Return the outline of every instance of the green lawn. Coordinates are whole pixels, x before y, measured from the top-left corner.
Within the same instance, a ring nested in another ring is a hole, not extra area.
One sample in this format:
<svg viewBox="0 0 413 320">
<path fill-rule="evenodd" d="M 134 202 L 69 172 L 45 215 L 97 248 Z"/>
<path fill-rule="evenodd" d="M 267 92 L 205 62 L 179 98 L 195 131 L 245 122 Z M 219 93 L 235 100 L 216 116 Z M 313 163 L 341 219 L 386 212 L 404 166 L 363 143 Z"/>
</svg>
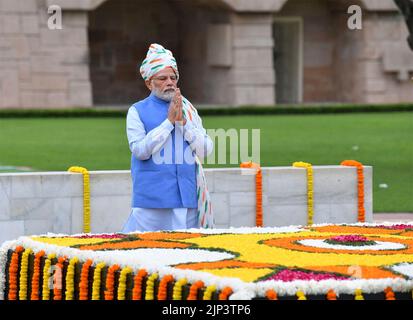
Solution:
<svg viewBox="0 0 413 320">
<path fill-rule="evenodd" d="M 364 164 L 373 166 L 374 202 L 374 212 L 413 212 L 413 113 L 409 112 L 394 113 L 345 114 L 335 115 L 308 115 L 203 117 L 204 128 L 243 128 L 248 129 L 257 128 L 261 129 L 261 166 L 281 166 L 290 165 L 295 161 L 305 161 L 317 165 L 336 165 L 346 159 L 358 160 Z M 25 118 L 23 119 L 0 119 L 0 166 L 30 167 L 34 170 L 64 170 L 73 165 L 86 167 L 90 170 L 129 169 L 130 156 L 125 133 L 125 118 L 59 118 L 37 119 Z M 387 184 L 388 188 L 379 188 L 379 184 Z M 8 168 L 3 171 L 13 171 Z"/>
</svg>

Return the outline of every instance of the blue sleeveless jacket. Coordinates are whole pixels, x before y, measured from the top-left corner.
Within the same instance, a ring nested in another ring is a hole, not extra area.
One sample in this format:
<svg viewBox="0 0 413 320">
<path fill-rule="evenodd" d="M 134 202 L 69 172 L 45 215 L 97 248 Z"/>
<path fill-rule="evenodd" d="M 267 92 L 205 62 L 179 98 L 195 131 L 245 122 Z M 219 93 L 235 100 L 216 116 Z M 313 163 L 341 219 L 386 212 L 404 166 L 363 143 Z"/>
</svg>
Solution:
<svg viewBox="0 0 413 320">
<path fill-rule="evenodd" d="M 190 146 L 183 138 L 181 130 L 174 128 L 167 140 L 160 150 L 155 153 L 147 160 L 139 160 L 132 153 L 131 166 L 131 171 L 133 187 L 132 207 L 149 208 L 197 208 L 196 179 L 196 165 L 193 161 L 186 163 L 183 152 Z M 147 133 L 162 123 L 167 117 L 169 103 L 151 94 L 149 97 L 133 105 L 136 109 Z M 169 159 L 173 160 L 167 163 L 158 164 L 160 158 Z M 192 151 L 189 153 L 193 160 L 194 155 Z M 175 148 L 177 142 L 181 147 Z M 166 156 L 172 152 L 172 157 Z M 181 154 L 174 154 L 177 152 Z"/>
</svg>

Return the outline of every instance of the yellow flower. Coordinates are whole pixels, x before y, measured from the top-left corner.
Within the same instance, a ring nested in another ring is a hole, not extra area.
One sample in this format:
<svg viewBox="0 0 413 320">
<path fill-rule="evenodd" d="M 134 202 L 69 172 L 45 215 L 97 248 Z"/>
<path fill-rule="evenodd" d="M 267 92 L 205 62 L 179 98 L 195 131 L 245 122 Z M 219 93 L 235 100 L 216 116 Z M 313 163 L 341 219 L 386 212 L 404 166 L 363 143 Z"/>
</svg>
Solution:
<svg viewBox="0 0 413 320">
<path fill-rule="evenodd" d="M 298 290 L 296 294 L 298 298 L 298 300 L 307 300 L 307 299 L 302 291 Z"/>
<path fill-rule="evenodd" d="M 210 285 L 212 286 L 208 286 L 205 291 L 203 296 L 203 300 L 211 300 L 212 296 L 212 295 L 216 290 L 216 286 L 214 285 Z"/>
<path fill-rule="evenodd" d="M 313 222 L 313 217 L 314 213 L 313 206 L 313 169 L 311 164 L 310 163 L 302 162 L 294 162 L 293 165 L 295 167 L 299 167 L 306 168 L 307 174 L 307 209 L 308 215 L 307 224 L 312 226 Z"/>
<path fill-rule="evenodd" d="M 132 269 L 129 267 L 123 268 L 120 274 L 118 289 L 118 300 L 125 300 L 126 283 L 127 277 L 128 274 L 132 273 Z"/>
<path fill-rule="evenodd" d="M 362 294 L 362 290 L 360 289 L 356 289 L 355 294 L 355 300 L 364 300 L 364 298 Z"/>
<path fill-rule="evenodd" d="M 187 279 L 185 278 L 183 278 L 176 282 L 173 288 L 173 300 L 181 300 L 182 298 L 182 287 L 187 284 Z"/>
<path fill-rule="evenodd" d="M 158 278 L 158 274 L 156 273 L 152 273 L 154 274 L 151 274 L 147 281 L 146 291 L 145 296 L 145 300 L 154 300 L 154 283 L 157 278 Z"/>
<path fill-rule="evenodd" d="M 69 262 L 69 263 L 66 275 L 66 288 L 65 299 L 68 300 L 73 300 L 74 296 L 74 280 L 75 270 L 75 266 L 78 262 L 79 261 L 77 257 L 73 257 Z"/>
<path fill-rule="evenodd" d="M 51 263 L 52 259 L 55 259 L 56 255 L 54 254 L 49 254 L 45 262 L 44 268 L 43 271 L 43 277 L 42 296 L 42 300 L 49 300 L 50 298 L 50 290 L 49 286 L 50 272 Z"/>
<path fill-rule="evenodd" d="M 22 257 L 20 273 L 19 294 L 19 300 L 27 300 L 27 294 L 28 274 L 28 260 L 29 256 L 32 252 L 32 250 L 30 249 L 26 249 L 23 254 Z"/>
<path fill-rule="evenodd" d="M 105 263 L 100 263 L 96 265 L 94 272 L 93 280 L 92 295 L 92 300 L 100 300 L 100 296 L 101 276 L 101 272 L 104 267 L 105 267 Z"/>
<path fill-rule="evenodd" d="M 84 217 L 83 232 L 85 233 L 89 233 L 90 231 L 90 184 L 89 173 L 87 169 L 82 167 L 73 166 L 68 169 L 69 172 L 74 172 L 83 174 L 83 203 Z"/>
</svg>

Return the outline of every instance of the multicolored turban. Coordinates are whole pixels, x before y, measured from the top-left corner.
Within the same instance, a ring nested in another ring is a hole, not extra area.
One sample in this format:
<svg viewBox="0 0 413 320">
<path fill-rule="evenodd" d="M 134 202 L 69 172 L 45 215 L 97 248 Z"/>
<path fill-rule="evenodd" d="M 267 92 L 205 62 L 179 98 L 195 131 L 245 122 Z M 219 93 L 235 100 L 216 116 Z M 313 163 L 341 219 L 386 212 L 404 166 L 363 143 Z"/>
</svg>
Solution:
<svg viewBox="0 0 413 320">
<path fill-rule="evenodd" d="M 167 67 L 171 67 L 179 78 L 179 75 L 176 61 L 172 54 L 170 50 L 165 49 L 162 45 L 156 44 L 151 44 L 147 53 L 146 57 L 142 63 L 140 67 L 140 72 L 142 76 L 145 81 L 150 79 L 154 75 L 158 72 Z"/>
</svg>

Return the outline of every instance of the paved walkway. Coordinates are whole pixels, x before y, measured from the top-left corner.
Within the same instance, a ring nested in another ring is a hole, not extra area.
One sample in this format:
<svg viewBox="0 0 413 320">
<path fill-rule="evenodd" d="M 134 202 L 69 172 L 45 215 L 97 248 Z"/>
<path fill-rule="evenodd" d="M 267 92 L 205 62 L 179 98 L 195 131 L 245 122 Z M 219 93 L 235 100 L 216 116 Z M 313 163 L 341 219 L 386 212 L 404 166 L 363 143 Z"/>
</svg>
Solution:
<svg viewBox="0 0 413 320">
<path fill-rule="evenodd" d="M 408 222 L 413 223 L 413 213 L 375 213 L 374 212 L 373 217 L 374 222 L 382 222 L 386 221 L 393 222 Z"/>
</svg>

